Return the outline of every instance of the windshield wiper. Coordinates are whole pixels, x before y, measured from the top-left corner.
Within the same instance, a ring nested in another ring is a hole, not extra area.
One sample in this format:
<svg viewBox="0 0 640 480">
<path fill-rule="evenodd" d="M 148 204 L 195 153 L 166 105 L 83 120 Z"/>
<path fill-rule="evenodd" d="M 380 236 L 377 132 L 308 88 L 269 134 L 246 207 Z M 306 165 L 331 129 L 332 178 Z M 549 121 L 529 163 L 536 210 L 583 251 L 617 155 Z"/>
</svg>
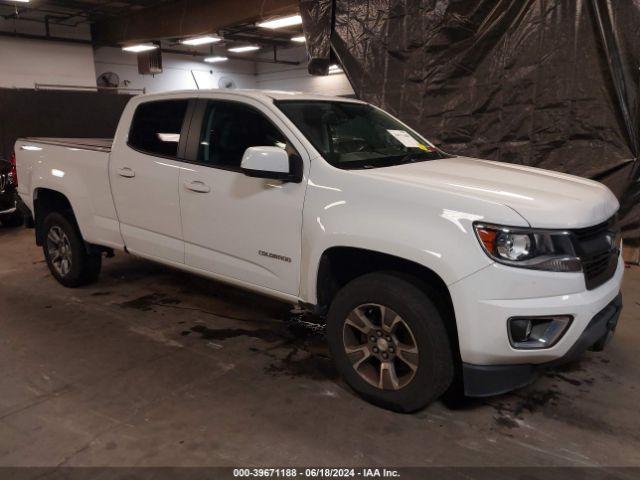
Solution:
<svg viewBox="0 0 640 480">
<path fill-rule="evenodd" d="M 436 152 L 428 152 L 420 150 L 422 151 L 413 152 L 403 155 L 386 155 L 377 159 L 362 160 L 355 164 L 347 166 L 350 169 L 368 169 L 388 167 L 425 160 L 427 160 Z M 384 152 L 372 150 L 370 153 L 376 153 L 383 154 Z"/>
<path fill-rule="evenodd" d="M 416 152 L 411 152 L 407 154 L 400 159 L 398 163 L 412 163 L 418 161 L 427 160 L 431 156 L 432 152 L 420 151 Z"/>
</svg>

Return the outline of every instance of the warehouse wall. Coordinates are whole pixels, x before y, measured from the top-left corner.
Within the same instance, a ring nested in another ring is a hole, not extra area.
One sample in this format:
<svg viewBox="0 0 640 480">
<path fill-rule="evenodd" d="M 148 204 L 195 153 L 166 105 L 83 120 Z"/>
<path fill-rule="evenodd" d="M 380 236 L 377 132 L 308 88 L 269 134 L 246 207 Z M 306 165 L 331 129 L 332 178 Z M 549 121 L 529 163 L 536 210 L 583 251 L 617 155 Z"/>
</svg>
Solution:
<svg viewBox="0 0 640 480">
<path fill-rule="evenodd" d="M 164 72 L 155 76 L 138 74 L 136 55 L 110 47 L 99 48 L 94 51 L 90 45 L 27 39 L 0 35 L 0 88 L 33 88 L 36 83 L 89 86 L 96 86 L 96 77 L 105 72 L 114 72 L 119 76 L 122 86 L 144 90 L 149 93 L 173 90 L 218 88 L 220 77 L 232 78 L 238 88 L 274 89 L 334 95 L 353 95 L 353 90 L 344 74 L 337 74 L 324 77 L 310 76 L 306 69 L 307 52 L 304 46 L 277 52 L 280 59 L 299 61 L 299 65 L 272 64 L 230 60 L 220 64 L 205 64 L 201 58 L 163 53 Z M 44 35 L 44 25 L 39 23 L 0 20 L 0 32 L 15 32 L 36 35 Z M 51 25 L 51 35 L 84 40 L 90 38 L 89 32 L 82 28 L 72 29 Z M 264 52 L 264 58 L 272 58 L 272 52 Z"/>
<path fill-rule="evenodd" d="M 307 93 L 316 93 L 330 95 L 353 95 L 354 92 L 345 74 L 336 74 L 322 77 L 310 75 L 307 70 L 307 55 L 305 46 L 284 50 L 278 52 L 278 58 L 284 60 L 299 61 L 300 65 L 290 65 L 258 63 L 256 68 L 257 74 L 257 89 L 270 89 L 292 91 L 299 91 Z M 272 54 L 264 54 L 265 58 L 272 58 Z"/>
<path fill-rule="evenodd" d="M 127 82 L 127 87 L 134 88 L 144 88 L 147 93 L 171 90 L 194 89 L 198 86 L 202 89 L 209 88 L 217 88 L 219 79 L 224 76 L 233 79 L 238 88 L 256 88 L 256 73 L 254 63 L 250 62 L 230 60 L 226 62 L 217 64 L 208 64 L 195 57 L 163 53 L 163 73 L 154 76 L 148 75 L 139 75 L 137 69 L 137 60 L 134 54 L 123 52 L 118 48 L 98 48 L 94 53 L 96 74 L 98 76 L 105 72 L 115 72 L 119 77 L 121 82 Z"/>
<path fill-rule="evenodd" d="M 0 36 L 0 87 L 9 88 L 34 88 L 35 83 L 62 84 L 68 84 L 86 86 L 95 86 L 95 69 L 93 59 L 93 51 L 90 45 L 46 41 Z"/>
</svg>

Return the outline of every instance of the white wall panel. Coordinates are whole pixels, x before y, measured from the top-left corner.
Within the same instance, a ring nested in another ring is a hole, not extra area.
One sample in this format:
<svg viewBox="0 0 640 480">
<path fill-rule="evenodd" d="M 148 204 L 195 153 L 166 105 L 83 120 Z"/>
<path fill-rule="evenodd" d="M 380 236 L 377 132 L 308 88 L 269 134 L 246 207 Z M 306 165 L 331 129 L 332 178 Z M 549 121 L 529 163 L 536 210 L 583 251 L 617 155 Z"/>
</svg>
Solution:
<svg viewBox="0 0 640 480">
<path fill-rule="evenodd" d="M 233 79 L 238 88 L 256 88 L 255 66 L 253 62 L 237 61 L 230 60 L 223 63 L 207 64 L 197 57 L 163 53 L 163 73 L 155 75 L 139 75 L 137 68 L 137 60 L 135 54 L 123 52 L 118 48 L 105 48 L 95 50 L 95 67 L 97 76 L 107 71 L 118 74 L 122 87 L 124 82 L 128 82 L 127 87 L 134 88 L 145 88 L 147 93 L 152 93 L 164 91 L 188 89 L 197 89 L 196 82 L 201 89 L 210 88 L 217 88 L 219 79 L 224 76 Z"/>
<path fill-rule="evenodd" d="M 95 71 L 92 46 L 88 45 L 70 43 L 35 40 L 0 36 L 0 87 L 11 88 L 34 88 L 35 83 L 60 84 L 65 84 L 87 86 L 95 86 Z"/>
</svg>

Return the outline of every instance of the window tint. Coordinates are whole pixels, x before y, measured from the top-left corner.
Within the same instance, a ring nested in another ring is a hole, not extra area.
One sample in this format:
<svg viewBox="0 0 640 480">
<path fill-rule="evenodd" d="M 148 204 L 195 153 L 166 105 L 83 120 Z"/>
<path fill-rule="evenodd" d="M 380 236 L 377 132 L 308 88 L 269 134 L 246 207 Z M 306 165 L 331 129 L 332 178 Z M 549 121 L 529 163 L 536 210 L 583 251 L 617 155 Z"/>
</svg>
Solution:
<svg viewBox="0 0 640 480">
<path fill-rule="evenodd" d="M 138 106 L 134 114 L 129 135 L 129 146 L 153 155 L 168 156 L 176 157 L 183 121 L 189 100 L 169 100 L 144 103 Z"/>
<path fill-rule="evenodd" d="M 288 143 L 285 137 L 263 114 L 249 106 L 235 102 L 211 101 L 208 105 L 203 122 L 199 148 L 198 161 L 224 168 L 239 169 L 243 155 L 246 149 L 253 146 L 276 146 L 284 149 L 290 154 L 295 153 L 295 149 Z"/>
</svg>

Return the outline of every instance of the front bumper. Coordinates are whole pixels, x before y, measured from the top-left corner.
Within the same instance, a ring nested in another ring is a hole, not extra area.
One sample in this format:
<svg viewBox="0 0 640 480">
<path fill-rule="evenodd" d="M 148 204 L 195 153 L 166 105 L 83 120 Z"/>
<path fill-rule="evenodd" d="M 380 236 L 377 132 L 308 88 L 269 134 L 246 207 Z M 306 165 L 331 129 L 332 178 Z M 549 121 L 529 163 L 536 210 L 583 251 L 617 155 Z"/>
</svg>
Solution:
<svg viewBox="0 0 640 480">
<path fill-rule="evenodd" d="M 585 329 L 570 349 L 561 357 L 552 361 L 540 364 L 488 365 L 478 365 L 463 363 L 463 378 L 465 394 L 469 396 L 481 397 L 501 394 L 527 385 L 536 379 L 539 373 L 545 369 L 575 360 L 587 350 L 601 351 L 611 339 L 617 325 L 622 308 L 622 297 L 619 292 L 616 298 L 593 317 Z"/>
<path fill-rule="evenodd" d="M 16 212 L 18 208 L 18 203 L 16 199 L 15 195 L 10 194 L 6 196 L 11 197 L 7 200 L 0 197 L 0 215 L 9 215 Z"/>
<path fill-rule="evenodd" d="M 583 273 L 558 273 L 514 268 L 494 263 L 449 286 L 455 312 L 465 388 L 469 395 L 482 396 L 502 393 L 529 384 L 540 369 L 571 359 L 598 342 L 605 333 L 603 325 L 617 321 L 620 307 L 619 298 L 624 270 L 624 263 L 620 254 L 615 274 L 607 282 L 592 290 L 587 290 Z M 508 332 L 508 318 L 515 317 L 557 316 L 570 315 L 573 319 L 569 327 L 559 340 L 549 348 L 535 349 L 517 349 L 510 344 Z M 612 306 L 619 305 L 612 314 Z"/>
<path fill-rule="evenodd" d="M 7 215 L 15 213 L 17 211 L 17 207 L 14 205 L 13 207 L 7 208 L 3 210 L 0 210 L 0 215 Z"/>
<path fill-rule="evenodd" d="M 449 286 L 456 318 L 461 362 L 477 365 L 502 365 L 541 364 L 561 358 L 571 349 L 594 316 L 608 305 L 620 292 L 625 263 L 620 255 L 614 276 L 607 282 L 592 290 L 586 290 L 584 274 L 580 273 L 558 273 L 523 269 L 493 264 Z M 510 317 L 532 317 L 570 314 L 573 318 L 571 325 L 561 338 L 550 348 L 532 350 L 516 349 L 511 346 L 508 336 L 507 322 Z"/>
<path fill-rule="evenodd" d="M 12 192 L 4 192 L 0 194 L 0 215 L 6 215 L 15 213 L 17 209 L 17 195 Z"/>
</svg>

